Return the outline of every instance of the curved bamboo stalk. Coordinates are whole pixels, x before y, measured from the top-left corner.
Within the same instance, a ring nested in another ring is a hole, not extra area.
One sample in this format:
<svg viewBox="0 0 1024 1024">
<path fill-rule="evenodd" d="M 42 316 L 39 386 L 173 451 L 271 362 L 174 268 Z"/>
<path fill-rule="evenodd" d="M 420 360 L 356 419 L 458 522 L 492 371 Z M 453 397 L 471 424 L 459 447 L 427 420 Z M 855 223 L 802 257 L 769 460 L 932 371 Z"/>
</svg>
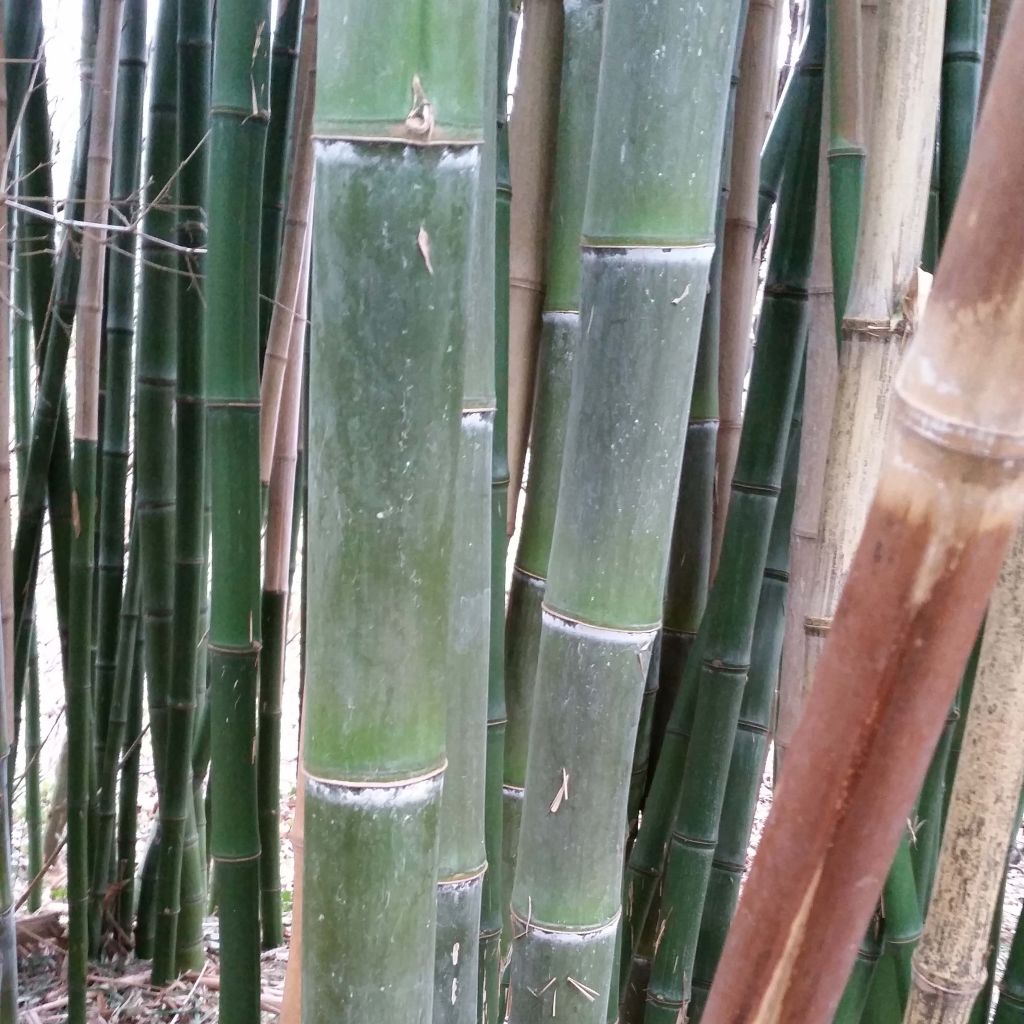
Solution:
<svg viewBox="0 0 1024 1024">
<path fill-rule="evenodd" d="M 255 747 L 260 625 L 259 340 L 259 278 L 260 206 L 267 117 L 269 3 L 265 0 L 218 0 L 215 18 L 207 199 L 209 245 L 206 264 L 207 444 L 212 514 L 212 588 L 208 650 L 210 679 L 211 781 L 210 849 L 213 857 L 220 930 L 222 977 L 219 1004 L 223 1024 L 255 1024 L 260 1013 L 259 847 Z"/>
<path fill-rule="evenodd" d="M 716 453 L 716 495 L 712 548 L 712 576 L 716 571 L 724 534 L 733 475 L 740 443 L 743 414 L 743 384 L 750 364 L 752 315 L 757 285 L 757 265 L 754 258 L 761 148 L 765 137 L 765 109 L 771 109 L 776 83 L 776 60 L 778 44 L 777 0 L 751 0 L 743 40 L 735 114 L 730 182 L 722 256 L 722 294 L 719 354 L 719 422 Z"/>
<path fill-rule="evenodd" d="M 480 180 L 486 20 L 482 3 L 466 1 L 441 7 L 426 0 L 401 0 L 383 10 L 377 0 L 358 0 L 321 9 L 314 143 L 316 165 L 309 431 L 317 446 L 310 467 L 305 768 L 305 900 L 329 912 L 303 915 L 303 1019 L 306 1023 L 388 1021 L 423 1024 L 432 1018 L 439 812 L 444 765 L 445 705 L 451 591 L 453 486 L 457 455 L 465 333 L 472 325 L 476 204 Z"/>
<path fill-rule="evenodd" d="M 705 1024 L 792 1020 L 816 1024 L 829 1019 L 913 803 L 1009 542 L 1024 508 L 1024 415 L 1010 385 L 1024 370 L 1020 328 L 1024 306 L 1024 201 L 1021 138 L 1010 130 L 1024 97 L 1024 68 L 1013 54 L 1024 41 L 1024 8 L 1017 7 L 1007 28 L 1008 47 L 997 68 L 933 291 L 917 338 L 901 369 L 880 482 L 818 673 L 704 1016 Z"/>
<path fill-rule="evenodd" d="M 261 914 L 263 945 L 268 949 L 282 944 L 280 861 L 280 733 L 289 605 L 292 528 L 295 513 L 294 502 L 308 300 L 309 268 L 309 239 L 308 232 L 302 254 L 289 354 L 278 421 L 278 437 L 270 483 L 264 578 L 261 607 L 263 647 L 261 653 L 257 761 L 257 793 L 259 805 Z M 307 28 L 315 33 L 318 0 L 306 0 Z"/>
<path fill-rule="evenodd" d="M 308 229 L 313 173 L 313 148 L 311 142 L 316 76 L 318 2 L 306 0 L 302 21 L 302 40 L 300 46 L 296 85 L 296 98 L 291 125 L 293 157 L 287 199 L 287 215 L 284 223 L 280 249 L 280 264 L 268 330 L 260 390 L 260 478 L 262 487 L 269 487 L 273 468 L 275 443 L 278 432 L 278 418 L 298 305 L 305 300 L 301 294 L 302 254 Z M 291 0 L 294 7 L 300 0 Z"/>
<path fill-rule="evenodd" d="M 520 501 L 520 489 L 531 423 L 546 274 L 545 261 L 559 122 L 559 87 L 563 54 L 563 0 L 526 0 L 514 109 L 509 126 L 512 191 L 510 230 L 508 433 L 509 495 L 507 518 L 508 537 L 514 533 Z"/>
<path fill-rule="evenodd" d="M 539 1022 L 567 1002 L 574 1021 L 605 1024 L 621 906 L 621 874 L 629 780 L 643 681 L 660 620 L 670 536 L 713 242 L 723 136 L 740 3 L 706 5 L 680 0 L 656 6 L 614 0 L 607 8 L 582 247 L 581 338 L 576 355 L 538 658 L 517 869 L 512 896 L 513 942 L 510 1022 Z M 655 58 L 663 51 L 678 55 L 666 65 Z M 694 104 L 695 89 L 707 105 Z"/>
<path fill-rule="evenodd" d="M 572 0 L 565 4 L 557 147 L 547 258 L 548 276 L 544 304 L 531 437 L 530 475 L 526 491 L 520 537 L 513 568 L 505 630 L 505 681 L 507 721 L 503 771 L 503 887 L 504 947 L 506 955 L 513 937 L 508 913 L 514 877 L 526 773 L 530 717 L 541 625 L 541 611 L 551 550 L 569 400 L 574 352 L 579 334 L 580 278 L 579 240 L 582 227 L 599 71 L 603 0 Z"/>
<path fill-rule="evenodd" d="M 1024 725 L 1024 530 L 1020 530 L 1005 562 L 989 606 L 978 671 L 975 681 L 926 927 L 913 961 L 913 991 L 904 1019 L 905 1024 L 966 1024 L 986 978 L 990 930 L 1006 862 L 1006 839 L 1017 819 L 1017 810 L 1024 774 L 1024 755 L 1017 740 Z"/>
<path fill-rule="evenodd" d="M 107 221 L 109 212 L 113 137 L 123 0 L 101 0 L 96 45 L 96 69 L 92 86 L 91 125 L 83 220 L 90 226 L 83 229 L 76 323 L 76 396 L 75 413 L 72 572 L 69 674 L 66 686 L 69 746 L 68 835 L 68 902 L 69 906 L 68 1017 L 71 1024 L 84 1024 L 86 1017 L 86 980 L 89 943 L 89 843 L 88 828 L 92 771 L 92 621 L 95 538 L 96 465 L 99 440 L 98 416 L 101 338 L 105 288 Z"/>
</svg>

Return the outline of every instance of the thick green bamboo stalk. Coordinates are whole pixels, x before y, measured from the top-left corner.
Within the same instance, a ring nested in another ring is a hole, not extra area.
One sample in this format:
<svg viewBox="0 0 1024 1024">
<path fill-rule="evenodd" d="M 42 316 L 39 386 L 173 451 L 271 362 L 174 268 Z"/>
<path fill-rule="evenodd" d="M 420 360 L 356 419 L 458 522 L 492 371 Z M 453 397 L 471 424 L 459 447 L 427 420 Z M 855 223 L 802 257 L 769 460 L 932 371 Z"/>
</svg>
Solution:
<svg viewBox="0 0 1024 1024">
<path fill-rule="evenodd" d="M 273 34 L 270 61 L 270 114 L 263 171 L 260 259 L 260 328 L 261 350 L 265 346 L 274 309 L 273 298 L 276 294 L 285 207 L 286 184 L 289 176 L 288 157 L 293 125 L 293 105 L 296 100 L 296 76 L 299 53 L 299 37 L 303 0 L 285 0 L 279 4 Z"/>
<path fill-rule="evenodd" d="M 491 490 L 494 421 L 496 406 L 494 363 L 493 301 L 485 301 L 494 288 L 485 283 L 479 288 L 480 308 L 473 313 L 467 346 L 455 486 L 454 532 L 458 542 L 452 559 L 449 668 L 445 691 L 447 764 L 440 812 L 433 1012 L 432 1024 L 474 1024 L 480 1019 L 478 987 L 483 877 L 486 869 L 484 805 L 487 751 L 488 685 L 490 649 L 492 509 Z M 482 222 L 476 229 L 476 258 L 482 276 L 493 272 L 493 262 L 486 257 L 494 252 L 491 160 L 484 160 L 480 184 L 482 203 L 487 209 L 476 214 Z M 494 107 L 487 103 L 484 116 Z"/>
<path fill-rule="evenodd" d="M 947 7 L 942 73 L 939 133 L 940 190 L 939 197 L 939 244 L 947 233 L 968 158 L 980 96 L 988 10 L 987 0 L 949 0 Z"/>
<path fill-rule="evenodd" d="M 259 840 L 254 756 L 260 625 L 259 351 L 259 264 L 261 188 L 267 123 L 268 31 L 269 4 L 264 0 L 221 0 L 217 7 L 214 39 L 208 200 L 209 252 L 206 263 L 207 421 L 212 513 L 212 590 L 209 641 L 212 769 L 212 815 L 210 844 L 214 862 L 222 957 L 221 1020 L 226 1024 L 254 1024 L 259 1018 Z"/>
<path fill-rule="evenodd" d="M 358 0 L 321 11 L 314 140 L 316 163 L 309 430 L 319 449 L 310 465 L 308 641 L 303 764 L 306 772 L 304 900 L 324 912 L 303 914 L 303 1019 L 306 1023 L 384 1021 L 426 1024 L 432 1014 L 439 812 L 444 764 L 444 684 L 447 676 L 453 503 L 465 334 L 472 324 L 475 205 L 480 179 L 486 24 L 484 5 L 467 0 L 441 8 L 424 0 L 401 0 L 382 11 L 376 0 Z"/>
<path fill-rule="evenodd" d="M 781 487 L 772 522 L 751 647 L 750 666 L 730 762 L 721 820 L 701 922 L 694 968 L 692 1000 L 688 1008 L 689 1021 L 699 1021 L 736 907 L 771 735 L 771 716 L 778 681 L 789 576 L 790 531 L 796 498 L 803 415 L 804 394 L 798 395 L 790 428 Z"/>
<path fill-rule="evenodd" d="M 154 934 L 153 980 L 161 985 L 173 978 L 180 883 L 180 859 L 184 836 L 184 821 L 168 798 L 168 707 L 174 674 L 175 552 L 176 495 L 175 418 L 177 359 L 178 273 L 182 268 L 178 254 L 162 242 L 177 242 L 177 202 L 179 182 L 177 66 L 178 0 L 161 0 L 157 20 L 147 132 L 141 276 L 136 367 L 136 510 L 142 558 L 142 605 L 148 702 L 159 804 L 160 834 L 158 921 Z M 170 755 L 176 760 L 181 743 Z"/>
<path fill-rule="evenodd" d="M 131 685 L 134 673 L 141 595 L 141 562 L 137 527 L 132 529 L 123 599 L 120 603 L 120 616 L 114 675 L 109 695 L 108 722 L 102 760 L 98 766 L 98 786 L 91 900 L 90 943 L 94 956 L 98 956 L 106 926 L 105 916 L 109 877 L 109 865 L 114 846 L 116 815 L 118 766 L 124 747 L 128 721 Z"/>
<path fill-rule="evenodd" d="M 69 744 L 68 825 L 68 903 L 69 907 L 68 1016 L 70 1024 L 84 1024 L 86 1017 L 86 979 L 89 944 L 89 832 L 91 783 L 94 776 L 92 734 L 92 614 L 94 593 L 96 469 L 99 434 L 98 415 L 101 335 L 105 288 L 107 221 L 109 211 L 118 54 L 124 0 L 102 0 L 99 11 L 84 216 L 76 323 L 76 391 L 73 481 L 73 526 L 69 674 L 65 685 Z"/>
<path fill-rule="evenodd" d="M 718 573 L 705 612 L 705 642 L 691 657 L 697 674 L 694 715 L 681 781 L 678 807 L 668 845 L 661 908 L 661 940 L 655 956 L 648 991 L 647 1024 L 673 1021 L 688 1003 L 699 929 L 724 800 L 730 762 L 750 661 L 758 604 L 773 519 L 782 480 L 789 430 L 803 361 L 807 327 L 807 286 L 813 250 L 821 96 L 808 103 L 807 116 L 793 147 L 779 212 L 779 226 L 766 285 L 748 401 Z M 810 46 L 823 58 L 824 34 L 820 16 Z"/>
<path fill-rule="evenodd" d="M 117 663 L 125 556 L 125 498 L 129 453 L 129 429 L 135 318 L 135 240 L 133 235 L 115 235 L 110 245 L 105 320 L 102 443 L 100 466 L 99 533 L 97 564 L 95 695 L 95 761 L 97 768 L 112 763 L 108 753 L 119 754 L 122 740 L 115 740 L 112 752 L 108 752 L 106 739 Z M 112 224 L 133 224 L 137 213 L 146 64 L 146 3 L 142 0 L 127 0 L 121 39 L 116 122 L 111 189 Z M 97 791 L 109 788 L 110 812 L 113 808 L 115 779 L 98 772 Z M 107 883 L 93 864 L 93 891 Z M 107 860 L 97 844 L 97 862 Z"/>
<path fill-rule="evenodd" d="M 207 154 L 205 147 L 209 108 L 210 4 L 194 0 L 179 0 L 176 36 L 168 42 L 168 90 L 176 84 L 177 130 L 177 209 L 172 211 L 167 227 L 173 226 L 179 244 L 188 251 L 175 264 L 177 337 L 169 339 L 168 366 L 176 355 L 176 390 L 172 393 L 174 434 L 166 439 L 174 444 L 173 559 L 173 609 L 166 702 L 159 877 L 160 912 L 153 972 L 168 981 L 180 970 L 200 968 L 204 957 L 202 923 L 205 888 L 196 832 L 191 773 L 191 746 L 196 697 L 200 610 L 206 588 L 204 514 L 206 447 L 204 296 L 201 288 L 205 262 L 200 250 L 206 243 L 205 209 Z M 170 449 L 163 456 L 170 462 Z"/>
<path fill-rule="evenodd" d="M 719 167 L 739 5 L 676 2 L 655 6 L 612 0 L 607 6 L 591 165 L 582 240 L 581 338 L 576 357 L 538 658 L 517 869 L 512 898 L 514 931 L 510 1020 L 516 1024 L 542 1020 L 560 1008 L 575 1021 L 604 1023 L 614 967 L 629 777 L 646 668 L 660 621 L 672 522 L 713 242 Z M 654 57 L 663 51 L 677 54 L 667 67 Z"/>
<path fill-rule="evenodd" d="M 565 5 L 558 139 L 550 215 L 547 270 L 530 445 L 530 468 L 520 536 L 512 577 L 505 633 L 505 690 L 508 717 L 503 773 L 503 882 L 504 946 L 507 952 L 512 934 L 508 912 L 514 876 L 525 780 L 530 716 L 541 624 L 541 611 L 550 556 L 568 408 L 574 350 L 579 333 L 580 275 L 579 240 L 582 226 L 599 68 L 603 0 L 575 0 Z"/>
<path fill-rule="evenodd" d="M 927 923 L 913 963 L 913 991 L 905 1019 L 906 1024 L 966 1024 L 985 982 L 991 929 L 1006 864 L 1006 839 L 1019 823 L 1019 806 L 1024 764 L 1017 735 L 1024 724 L 1024 640 L 1021 617 L 1024 612 L 1024 532 L 1019 530 L 991 599 L 969 713 Z"/>
</svg>

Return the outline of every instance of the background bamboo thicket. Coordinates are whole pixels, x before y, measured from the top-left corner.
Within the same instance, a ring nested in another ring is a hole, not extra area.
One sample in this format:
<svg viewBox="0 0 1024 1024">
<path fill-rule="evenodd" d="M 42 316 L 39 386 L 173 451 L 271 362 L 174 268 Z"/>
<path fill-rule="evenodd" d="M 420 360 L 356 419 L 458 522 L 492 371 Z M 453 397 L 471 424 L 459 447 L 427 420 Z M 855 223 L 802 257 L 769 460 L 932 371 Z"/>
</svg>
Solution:
<svg viewBox="0 0 1024 1024">
<path fill-rule="evenodd" d="M 1018 848 L 1024 802 L 1024 554 L 1024 135 L 1024 0 L 333 0 L 0 0 L 0 869 L 0 1024 L 132 1020 L 377 1024 L 980 1024 L 1024 1022 L 1024 876 Z"/>
</svg>

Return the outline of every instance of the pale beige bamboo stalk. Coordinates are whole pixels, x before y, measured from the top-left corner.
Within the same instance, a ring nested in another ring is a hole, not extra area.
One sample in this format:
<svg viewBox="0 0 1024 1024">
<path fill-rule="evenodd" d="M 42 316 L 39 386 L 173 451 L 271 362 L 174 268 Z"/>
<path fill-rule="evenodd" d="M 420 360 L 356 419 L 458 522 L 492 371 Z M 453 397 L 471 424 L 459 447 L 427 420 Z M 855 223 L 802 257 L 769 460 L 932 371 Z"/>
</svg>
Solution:
<svg viewBox="0 0 1024 1024">
<path fill-rule="evenodd" d="M 804 617 L 810 597 L 817 560 L 820 521 L 826 461 L 836 392 L 837 354 L 833 300 L 827 150 L 829 135 L 826 122 L 823 126 L 818 182 L 815 249 L 809 282 L 809 321 L 805 377 L 803 422 L 800 440 L 799 470 L 790 544 L 790 578 L 787 601 L 774 742 L 777 766 L 780 770 L 803 707 L 805 652 Z M 828 118 L 828 103 L 823 104 L 823 118 Z"/>
<path fill-rule="evenodd" d="M 9 252 L 7 201 L 8 165 L 8 147 L 5 127 L 0 136 L 0 194 L 3 200 L 0 211 L 0 634 L 3 646 L 3 690 L 4 712 L 3 731 L 0 740 L 7 748 L 14 742 L 14 704 L 13 573 L 11 533 L 10 387 L 10 365 L 7 355 L 10 349 L 11 271 Z M 6 126 L 8 105 L 6 75 L 0 75 L 0 125 Z M 4 60 L 6 50 L 3 29 L 4 3 L 0 0 L 0 67 L 5 67 Z"/>
<path fill-rule="evenodd" d="M 117 80 L 117 62 L 123 6 L 123 0 L 106 0 L 100 8 L 92 91 L 92 108 L 84 208 L 81 250 L 81 264 L 76 312 L 76 383 L 75 438 L 98 442 L 98 417 L 100 354 L 106 257 L 107 221 L 110 203 L 110 181 Z"/>
<path fill-rule="evenodd" d="M 507 512 L 507 535 L 514 532 L 531 419 L 541 310 L 545 286 L 545 264 L 548 220 L 557 131 L 563 31 L 563 5 L 561 0 L 527 0 L 514 106 L 509 126 L 511 184 L 508 405 L 508 434 L 509 498 Z"/>
<path fill-rule="evenodd" d="M 290 346 L 299 303 L 305 299 L 300 295 L 303 254 L 308 227 L 314 163 L 311 135 L 315 92 L 317 28 L 319 0 L 306 0 L 303 16 L 292 125 L 293 159 L 282 239 L 279 269 L 261 383 L 260 465 L 261 481 L 265 486 L 269 484 L 273 470 L 275 442 L 278 436 L 278 423 Z"/>
<path fill-rule="evenodd" d="M 765 112 L 775 100 L 777 43 L 776 0 L 751 0 L 742 46 L 734 119 L 732 157 L 722 256 L 722 294 L 719 357 L 719 423 L 712 550 L 712 573 L 716 568 L 724 527 L 743 418 L 743 386 L 751 355 L 751 328 L 757 281 L 757 268 L 754 251 L 759 183 L 760 153 L 766 129 Z"/>
<path fill-rule="evenodd" d="M 868 137 L 868 154 L 857 257 L 842 332 L 837 387 L 823 492 L 818 561 L 804 625 L 806 635 L 804 695 L 811 681 L 857 546 L 880 469 L 894 379 L 905 344 L 915 328 L 918 312 L 919 265 L 929 187 L 939 89 L 945 0 L 889 0 L 881 7 L 873 108 L 885 115 L 873 118 Z"/>
<path fill-rule="evenodd" d="M 1013 831 L 1024 772 L 1024 747 L 1019 740 L 1024 727 L 1024 530 L 1019 530 L 1006 560 L 989 606 L 980 656 L 933 889 L 924 931 L 913 959 L 913 985 L 903 1024 L 966 1024 L 986 979 L 991 927 L 1006 863 L 1007 839 Z"/>
</svg>

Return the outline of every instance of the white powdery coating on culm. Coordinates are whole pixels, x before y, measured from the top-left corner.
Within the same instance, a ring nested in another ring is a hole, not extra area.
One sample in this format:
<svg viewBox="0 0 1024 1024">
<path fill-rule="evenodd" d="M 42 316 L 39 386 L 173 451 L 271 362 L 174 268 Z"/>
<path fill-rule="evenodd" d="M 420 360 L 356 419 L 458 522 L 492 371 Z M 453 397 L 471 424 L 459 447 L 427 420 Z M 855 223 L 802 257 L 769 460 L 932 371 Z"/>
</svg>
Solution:
<svg viewBox="0 0 1024 1024">
<path fill-rule="evenodd" d="M 586 639 L 605 644 L 626 647 L 635 647 L 642 651 L 647 649 L 653 644 L 658 632 L 657 628 L 633 631 L 599 626 L 567 618 L 562 614 L 543 605 L 542 612 L 542 622 L 544 628 L 580 639 Z"/>
<path fill-rule="evenodd" d="M 326 780 L 306 774 L 306 797 L 329 805 L 350 807 L 354 809 L 376 810 L 402 809 L 423 805 L 440 798 L 443 778 L 443 770 L 426 778 L 419 777 L 407 783 L 399 780 L 389 785 L 361 785 L 356 783 Z"/>
<path fill-rule="evenodd" d="M 620 914 L 616 914 L 615 917 L 599 926 L 575 930 L 545 928 L 544 926 L 531 921 L 526 935 L 549 946 L 570 947 L 578 947 L 589 946 L 614 936 L 619 924 Z M 520 914 L 514 910 L 517 929 L 525 926 Z"/>
</svg>

